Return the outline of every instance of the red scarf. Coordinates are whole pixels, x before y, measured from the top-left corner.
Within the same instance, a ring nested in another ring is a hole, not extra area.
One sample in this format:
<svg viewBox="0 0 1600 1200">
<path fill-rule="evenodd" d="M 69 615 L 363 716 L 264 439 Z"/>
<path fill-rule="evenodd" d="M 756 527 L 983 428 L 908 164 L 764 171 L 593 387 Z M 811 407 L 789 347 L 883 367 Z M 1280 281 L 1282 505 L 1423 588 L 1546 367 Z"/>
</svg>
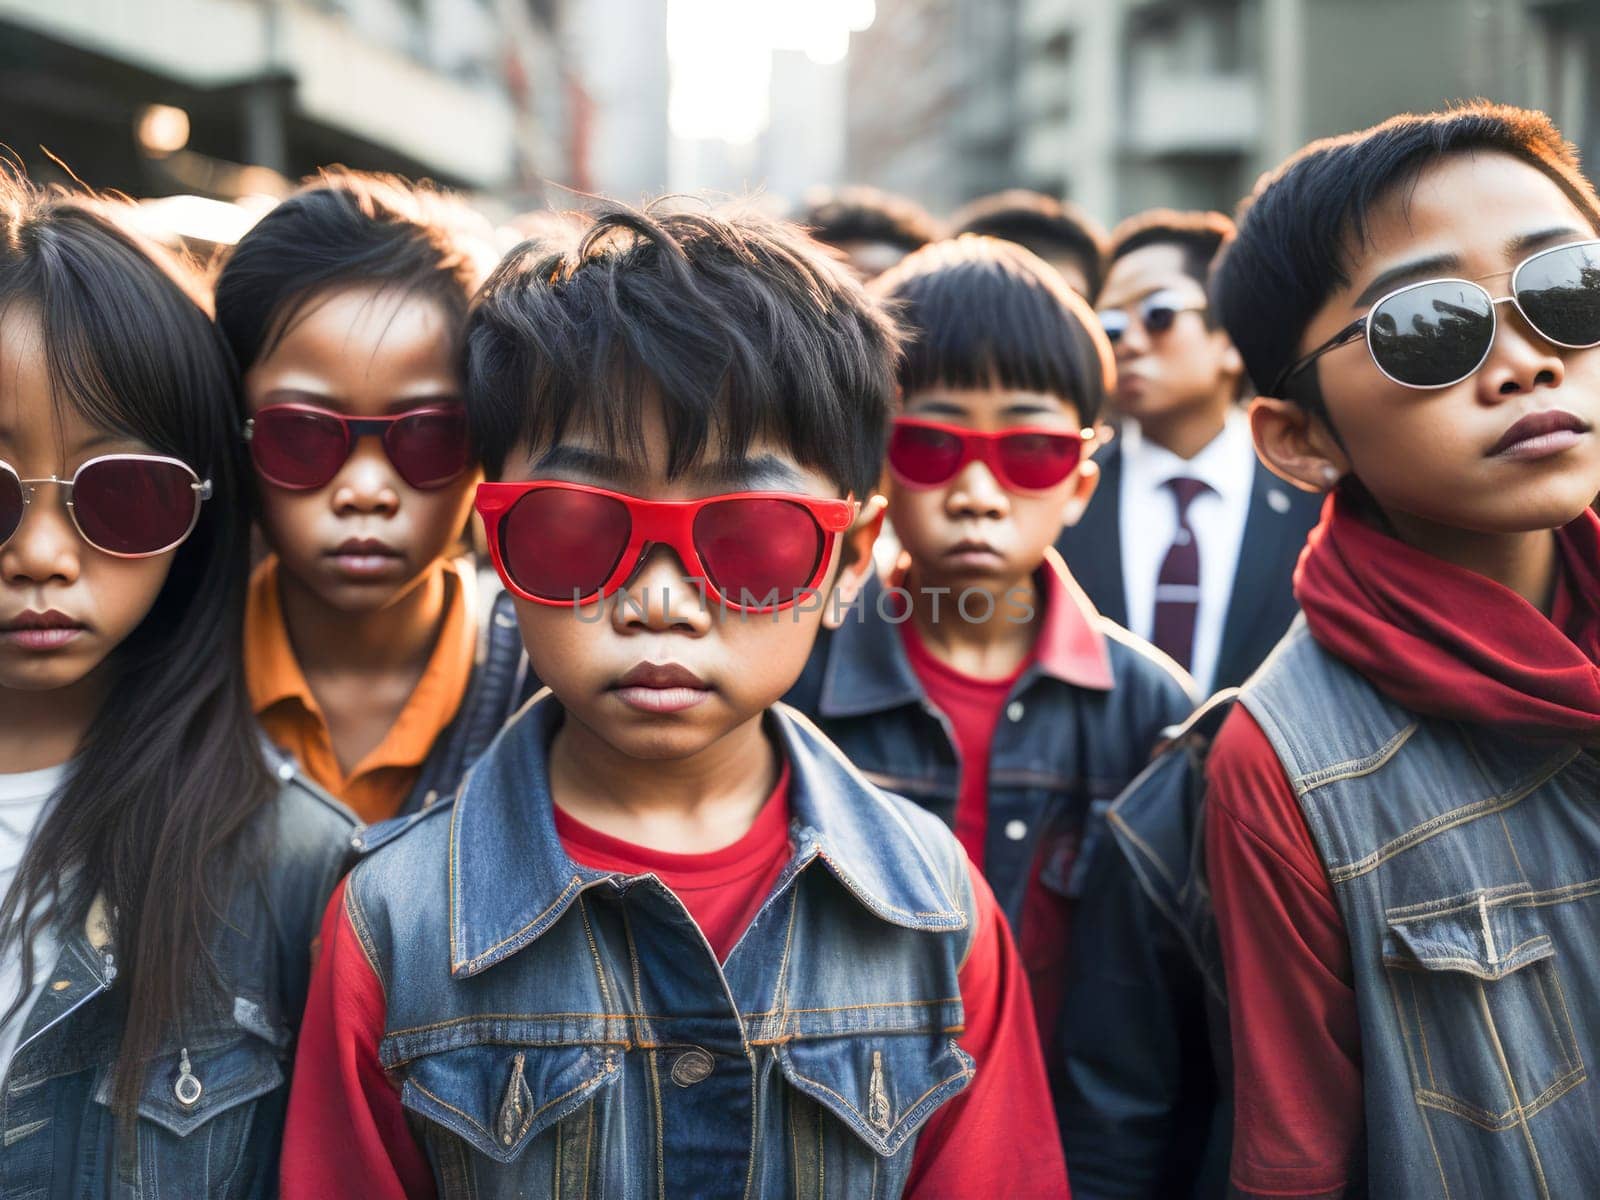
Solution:
<svg viewBox="0 0 1600 1200">
<path fill-rule="evenodd" d="M 1556 532 L 1562 573 L 1553 618 L 1548 618 L 1516 593 L 1483 576 L 1431 556 L 1373 527 L 1350 497 L 1336 491 L 1300 557 L 1294 589 L 1315 639 L 1401 706 L 1418 713 L 1488 725 L 1525 736 L 1572 737 L 1600 742 L 1600 612 L 1600 521 L 1590 510 Z"/>
</svg>

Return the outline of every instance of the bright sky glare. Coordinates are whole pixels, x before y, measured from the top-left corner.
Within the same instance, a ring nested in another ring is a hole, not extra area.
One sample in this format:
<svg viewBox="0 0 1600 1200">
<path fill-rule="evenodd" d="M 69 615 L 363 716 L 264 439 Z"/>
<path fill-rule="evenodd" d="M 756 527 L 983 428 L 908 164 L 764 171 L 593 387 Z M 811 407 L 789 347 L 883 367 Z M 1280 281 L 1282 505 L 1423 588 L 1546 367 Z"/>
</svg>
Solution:
<svg viewBox="0 0 1600 1200">
<path fill-rule="evenodd" d="M 837 63 L 847 55 L 850 33 L 868 28 L 875 16 L 875 0 L 669 0 L 667 33 L 671 75 L 669 120 L 676 137 L 748 143 L 767 126 L 772 51 L 801 50 L 819 64 Z"/>
</svg>

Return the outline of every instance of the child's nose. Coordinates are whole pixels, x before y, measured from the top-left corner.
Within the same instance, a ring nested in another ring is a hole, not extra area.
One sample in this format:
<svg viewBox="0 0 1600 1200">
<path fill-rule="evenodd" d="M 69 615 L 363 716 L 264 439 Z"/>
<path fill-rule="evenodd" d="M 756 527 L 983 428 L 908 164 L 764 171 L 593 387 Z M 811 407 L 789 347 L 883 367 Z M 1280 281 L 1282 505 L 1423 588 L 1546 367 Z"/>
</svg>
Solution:
<svg viewBox="0 0 1600 1200">
<path fill-rule="evenodd" d="M 658 543 L 648 548 L 639 566 L 626 584 L 613 599 L 611 612 L 613 625 L 619 632 L 658 632 L 671 630 L 696 635 L 704 634 L 710 629 L 711 617 L 706 596 L 671 547 Z"/>
<path fill-rule="evenodd" d="M 380 438 L 370 436 L 361 438 L 336 478 L 332 500 L 336 513 L 390 515 L 399 507 L 399 494 L 396 476 Z"/>
<path fill-rule="evenodd" d="M 73 582 L 78 578 L 82 542 L 55 487 L 48 485 L 36 490 L 31 501 L 24 509 L 21 522 L 9 540 L 0 546 L 0 577 L 9 583 Z"/>
<path fill-rule="evenodd" d="M 986 517 L 998 519 L 1009 514 L 1009 496 L 985 463 L 974 460 L 966 465 L 952 482 L 946 494 L 946 512 L 953 517 Z"/>
</svg>

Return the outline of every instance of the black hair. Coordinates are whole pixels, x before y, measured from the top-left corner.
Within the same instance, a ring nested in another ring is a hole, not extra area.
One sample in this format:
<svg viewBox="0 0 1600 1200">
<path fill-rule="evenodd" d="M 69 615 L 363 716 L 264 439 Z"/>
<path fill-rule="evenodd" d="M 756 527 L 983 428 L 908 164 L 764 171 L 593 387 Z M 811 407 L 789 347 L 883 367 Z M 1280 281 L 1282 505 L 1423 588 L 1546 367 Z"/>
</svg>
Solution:
<svg viewBox="0 0 1600 1200">
<path fill-rule="evenodd" d="M 1155 245 L 1172 245 L 1182 253 L 1183 271 L 1202 286 L 1206 286 L 1212 265 L 1221 249 L 1235 234 L 1234 222 L 1223 213 L 1212 211 L 1183 211 L 1167 209 L 1153 209 L 1133 216 L 1119 224 L 1112 233 L 1106 257 L 1107 271 L 1119 259 L 1138 250 Z"/>
<path fill-rule="evenodd" d="M 271 349 L 306 301 L 333 286 L 364 284 L 390 287 L 436 300 L 450 317 L 453 331 L 459 337 L 472 293 L 486 272 L 492 252 L 489 226 L 456 198 L 427 184 L 413 184 L 398 178 L 330 168 L 265 215 L 230 252 L 216 284 L 216 317 L 241 369 L 246 371 Z"/>
<path fill-rule="evenodd" d="M 953 237 L 968 233 L 994 237 L 1021 245 L 1043 258 L 1069 257 L 1078 262 L 1086 279 L 1090 299 L 1097 295 L 1104 281 L 1107 237 L 1102 227 L 1079 207 L 1042 193 L 1024 189 L 1011 189 L 978 198 L 957 211 L 950 220 Z"/>
<path fill-rule="evenodd" d="M 923 248 L 874 281 L 873 291 L 889 300 L 906 336 L 906 348 L 898 379 L 903 396 L 935 387 L 1005 388 L 1051 394 L 1073 404 L 1083 425 L 1095 423 L 1115 380 L 1114 353 L 1091 308 L 1043 260 L 1019 245 L 994 238 L 966 235 Z"/>
<path fill-rule="evenodd" d="M 644 211 L 609 205 L 564 248 L 542 240 L 521 245 L 496 269 L 479 294 L 468 323 L 467 404 L 480 455 L 491 478 L 499 474 L 510 447 L 551 444 L 573 428 L 596 429 L 611 447 L 642 451 L 642 400 L 656 396 L 662 405 L 669 442 L 669 477 L 692 465 L 715 435 L 724 455 L 742 456 L 757 435 L 781 439 L 800 464 L 817 469 L 842 488 L 864 498 L 879 477 L 893 395 L 897 335 L 892 322 L 843 267 L 794 225 L 742 211 L 669 211 L 658 205 Z"/>
<path fill-rule="evenodd" d="M 809 193 L 795 220 L 820 242 L 837 247 L 854 242 L 875 242 L 887 244 L 906 252 L 915 250 L 942 236 L 939 224 L 926 210 L 908 198 L 863 185 L 853 185 L 837 189 L 825 189 Z"/>
<path fill-rule="evenodd" d="M 80 925 L 97 895 L 104 898 L 121 967 L 114 984 L 127 1006 L 111 1094 L 120 1117 L 131 1120 L 145 1066 L 183 1016 L 207 998 L 221 1001 L 207 939 L 241 870 L 255 859 L 241 844 L 251 818 L 275 795 L 239 667 L 250 525 L 239 496 L 242 459 L 234 397 L 238 382 L 226 347 L 211 320 L 203 288 L 160 248 L 123 229 L 93 197 L 35 189 L 14 172 L 0 173 L 0 320 L 37 319 L 55 404 L 188 464 L 213 487 L 191 535 L 176 551 L 166 581 L 147 615 L 106 661 L 115 678 L 74 755 L 69 773 L 31 842 L 0 908 L 0 943 L 20 948 L 26 978 L 33 973 L 32 936 L 43 926 Z"/>
<path fill-rule="evenodd" d="M 1413 185 L 1421 172 L 1446 156 L 1478 150 L 1508 153 L 1547 175 L 1599 229 L 1600 203 L 1580 171 L 1576 154 L 1543 112 L 1478 101 L 1441 112 L 1399 115 L 1369 129 L 1311 143 L 1262 180 L 1238 210 L 1239 229 L 1212 270 L 1210 304 L 1243 357 L 1247 373 L 1258 391 L 1268 395 L 1280 374 L 1297 359 L 1304 331 L 1331 294 L 1349 283 L 1350 249 L 1367 237 L 1367 218 L 1375 206 Z M 1297 375 L 1286 397 L 1315 408 L 1321 406 L 1314 370 Z"/>
</svg>

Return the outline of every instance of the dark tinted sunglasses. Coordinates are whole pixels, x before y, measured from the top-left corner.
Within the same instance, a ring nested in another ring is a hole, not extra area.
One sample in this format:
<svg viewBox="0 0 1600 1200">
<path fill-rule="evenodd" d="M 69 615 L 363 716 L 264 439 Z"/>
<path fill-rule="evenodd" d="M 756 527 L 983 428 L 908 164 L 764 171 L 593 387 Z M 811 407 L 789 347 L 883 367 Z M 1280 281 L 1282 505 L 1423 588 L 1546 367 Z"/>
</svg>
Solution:
<svg viewBox="0 0 1600 1200">
<path fill-rule="evenodd" d="M 1035 428 L 1014 428 L 991 433 L 976 432 L 965 427 L 912 417 L 901 417 L 894 420 L 887 456 L 891 472 L 897 482 L 914 489 L 934 488 L 948 482 L 971 461 L 981 460 L 1004 488 L 1016 492 L 1046 491 L 1064 481 L 1081 463 L 1085 444 L 1095 438 L 1092 430 L 1068 432 Z"/>
<path fill-rule="evenodd" d="M 1364 336 L 1372 361 L 1387 378 L 1409 388 L 1434 389 L 1453 386 L 1472 376 L 1487 361 L 1497 329 L 1497 305 L 1512 303 L 1532 330 L 1554 345 L 1571 350 L 1600 346 L 1600 240 L 1568 244 L 1536 253 L 1521 262 L 1511 273 L 1510 296 L 1495 298 L 1473 281 L 1451 278 L 1425 281 L 1401 287 L 1382 297 L 1363 315 L 1281 373 L 1268 391 L 1280 396 L 1287 382 L 1325 353 Z"/>
<path fill-rule="evenodd" d="M 470 439 L 464 410 L 455 406 L 429 406 L 386 417 L 356 418 L 308 405 L 276 404 L 259 409 L 244 425 L 252 460 L 260 476 L 276 486 L 290 490 L 314 490 L 326 485 L 337 476 L 362 436 L 380 436 L 387 456 L 401 478 L 415 490 L 433 490 L 447 486 L 468 470 L 472 461 Z"/>
<path fill-rule="evenodd" d="M 0 460 L 0 546 L 17 532 L 28 506 L 36 500 L 38 486 L 53 483 L 64 490 L 66 507 L 81 538 L 95 549 L 119 558 L 139 558 L 160 555 L 184 542 L 198 523 L 201 504 L 213 494 L 210 480 L 202 482 L 189 466 L 177 459 L 151 455 L 107 455 L 91 459 L 79 466 L 70 479 L 51 477 L 23 479 L 12 465 Z"/>
<path fill-rule="evenodd" d="M 1152 335 L 1164 334 L 1174 326 L 1179 315 L 1185 312 L 1203 312 L 1207 306 L 1201 302 L 1187 302 L 1176 292 L 1161 289 L 1144 298 L 1137 307 L 1137 320 L 1146 333 Z M 1134 319 L 1126 309 L 1113 308 L 1099 311 L 1098 316 L 1109 341 L 1115 346 L 1126 333 Z"/>
<path fill-rule="evenodd" d="M 798 494 L 743 492 L 682 501 L 650 500 L 586 485 L 554 481 L 479 483 L 475 505 L 484 522 L 492 560 L 507 588 L 522 599 L 552 606 L 575 606 L 593 602 L 624 588 L 651 545 L 669 545 L 693 579 L 731 609 L 764 613 L 789 607 L 821 584 L 835 543 L 855 518 L 859 506 L 854 500 L 817 498 Z"/>
</svg>

